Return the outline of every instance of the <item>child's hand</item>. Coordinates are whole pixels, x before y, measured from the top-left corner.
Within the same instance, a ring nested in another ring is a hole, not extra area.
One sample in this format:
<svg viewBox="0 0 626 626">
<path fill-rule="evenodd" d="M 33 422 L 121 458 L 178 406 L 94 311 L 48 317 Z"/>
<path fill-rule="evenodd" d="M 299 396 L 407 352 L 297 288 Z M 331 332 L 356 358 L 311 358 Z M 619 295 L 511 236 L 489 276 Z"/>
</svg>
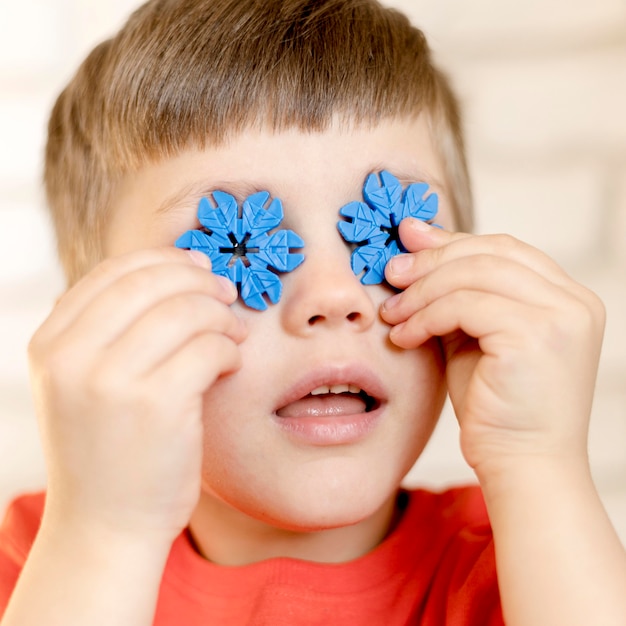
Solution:
<svg viewBox="0 0 626 626">
<path fill-rule="evenodd" d="M 209 272 L 210 262 L 204 255 L 170 248 L 140 251 L 103 262 L 64 295 L 31 341 L 29 353 L 37 413 L 40 420 L 49 475 L 46 515 L 58 524 L 137 536 L 153 535 L 171 541 L 187 523 L 200 492 L 203 394 L 219 376 L 234 371 L 241 365 L 238 344 L 244 339 L 245 329 L 228 305 L 236 299 L 235 286 Z"/>
<path fill-rule="evenodd" d="M 540 456 L 586 458 L 587 428 L 604 325 L 604 307 L 595 295 L 572 280 L 543 253 L 508 236 L 476 236 L 450 233 L 406 219 L 400 226 L 401 241 L 411 253 L 394 257 L 386 268 L 387 281 L 404 291 L 383 304 L 382 317 L 392 325 L 391 340 L 402 348 L 415 348 L 432 336 L 440 336 L 447 363 L 447 379 L 450 395 L 460 424 L 462 450 L 466 459 L 479 475 L 500 469 L 503 463 Z"/>
</svg>

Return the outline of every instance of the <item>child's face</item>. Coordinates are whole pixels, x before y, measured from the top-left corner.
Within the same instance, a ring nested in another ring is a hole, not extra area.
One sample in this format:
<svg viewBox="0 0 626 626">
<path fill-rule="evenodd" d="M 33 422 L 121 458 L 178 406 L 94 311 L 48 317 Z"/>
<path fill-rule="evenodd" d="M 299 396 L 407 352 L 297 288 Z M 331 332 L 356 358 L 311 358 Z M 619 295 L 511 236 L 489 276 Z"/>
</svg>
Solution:
<svg viewBox="0 0 626 626">
<path fill-rule="evenodd" d="M 305 241 L 305 261 L 293 272 L 281 275 L 283 293 L 280 302 L 259 313 L 238 302 L 232 306 L 250 330 L 240 347 L 243 365 L 235 374 L 223 377 L 205 393 L 203 497 L 224 500 L 250 516 L 285 528 L 308 529 L 351 524 L 370 516 L 388 500 L 423 449 L 436 423 L 444 397 L 443 364 L 438 342 L 433 339 L 415 351 L 404 351 L 393 346 L 388 339 L 389 327 L 379 317 L 379 305 L 393 293 L 386 285 L 364 286 L 350 268 L 351 249 L 338 232 L 339 209 L 348 202 L 361 199 L 366 175 L 386 168 L 403 182 L 425 181 L 439 195 L 440 209 L 436 221 L 447 229 L 453 227 L 441 163 L 435 153 L 425 120 L 389 121 L 372 128 L 334 129 L 321 133 L 249 131 L 220 148 L 188 152 L 145 168 L 127 180 L 117 197 L 106 239 L 106 255 L 112 256 L 142 248 L 171 245 L 184 232 L 197 226 L 198 200 L 218 188 L 242 200 L 253 191 L 266 190 L 283 201 L 285 217 L 280 227 L 295 230 Z M 374 397 L 375 407 L 367 412 L 361 399 L 337 394 L 312 397 L 308 394 L 321 385 L 356 385 Z"/>
</svg>

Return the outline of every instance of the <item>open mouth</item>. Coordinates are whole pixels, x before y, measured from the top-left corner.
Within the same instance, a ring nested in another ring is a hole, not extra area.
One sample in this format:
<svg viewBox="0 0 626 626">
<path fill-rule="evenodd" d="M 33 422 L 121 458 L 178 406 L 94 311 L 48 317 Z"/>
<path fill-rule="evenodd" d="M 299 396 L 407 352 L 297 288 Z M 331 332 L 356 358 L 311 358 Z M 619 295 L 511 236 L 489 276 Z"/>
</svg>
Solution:
<svg viewBox="0 0 626 626">
<path fill-rule="evenodd" d="M 343 384 L 322 385 L 313 389 L 306 395 L 280 408 L 276 412 L 278 417 L 288 418 L 325 417 L 329 418 L 363 414 L 376 410 L 382 402 L 357 385 L 350 383 L 341 383 Z"/>
</svg>

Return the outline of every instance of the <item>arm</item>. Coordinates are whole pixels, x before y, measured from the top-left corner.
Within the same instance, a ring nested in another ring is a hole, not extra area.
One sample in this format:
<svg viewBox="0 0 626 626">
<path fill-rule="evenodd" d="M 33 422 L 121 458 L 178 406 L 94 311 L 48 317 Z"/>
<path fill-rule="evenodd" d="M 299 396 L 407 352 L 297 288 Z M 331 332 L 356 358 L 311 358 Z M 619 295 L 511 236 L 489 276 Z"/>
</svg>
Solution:
<svg viewBox="0 0 626 626">
<path fill-rule="evenodd" d="M 69 625 L 152 625 L 161 577 L 169 549 L 167 542 L 149 541 L 81 528 L 72 528 L 68 525 L 59 528 L 46 520 L 37 537 L 2 620 L 2 626 Z"/>
<path fill-rule="evenodd" d="M 448 389 L 461 429 L 462 452 L 481 483 L 493 527 L 500 592 L 507 626 L 608 624 L 617 626 L 626 623 L 626 555 L 606 515 L 591 479 L 587 455 L 587 431 L 604 323 L 604 310 L 596 296 L 570 279 L 557 265 L 540 252 L 507 236 L 477 236 L 447 233 L 407 219 L 399 229 L 408 251 L 403 268 L 392 259 L 387 269 L 387 280 L 404 291 L 383 305 L 382 317 L 392 325 L 391 340 L 402 348 L 416 347 L 432 336 L 440 336 L 446 357 Z"/>
<path fill-rule="evenodd" d="M 161 576 L 172 542 L 187 524 L 200 493 L 202 450 L 202 396 L 218 377 L 239 368 L 239 344 L 246 332 L 228 305 L 237 297 L 234 288 L 212 274 L 205 255 L 172 249 L 140 251 L 102 263 L 60 299 L 52 313 L 33 337 L 30 346 L 31 376 L 48 472 L 48 488 L 41 528 L 1 623 L 2 626 L 110 624 L 136 626 L 152 624 Z"/>
<path fill-rule="evenodd" d="M 526 463 L 505 468 L 481 480 L 494 532 L 498 575 L 507 625 L 575 625 L 592 624 L 616 626 L 626 623 L 626 555 L 597 494 L 586 463 L 546 459 L 527 459 Z"/>
</svg>

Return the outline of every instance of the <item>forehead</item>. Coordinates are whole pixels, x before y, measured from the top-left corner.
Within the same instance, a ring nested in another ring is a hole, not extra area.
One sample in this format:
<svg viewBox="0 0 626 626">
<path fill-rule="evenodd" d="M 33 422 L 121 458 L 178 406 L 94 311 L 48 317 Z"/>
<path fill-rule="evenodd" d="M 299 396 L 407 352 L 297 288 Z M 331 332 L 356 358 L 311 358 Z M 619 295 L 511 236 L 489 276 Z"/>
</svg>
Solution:
<svg viewBox="0 0 626 626">
<path fill-rule="evenodd" d="M 200 150 L 189 150 L 178 155 L 144 167 L 125 181 L 120 191 L 118 204 L 124 204 L 124 211 L 114 211 L 113 223 L 120 214 L 144 223 L 156 218 L 177 221 L 177 216 L 195 211 L 200 199 L 215 190 L 226 191 L 240 200 L 257 191 L 266 191 L 283 201 L 286 215 L 299 210 L 310 211 L 311 207 L 324 205 L 338 209 L 341 205 L 361 197 L 364 181 L 369 173 L 385 169 L 395 175 L 403 185 L 413 182 L 426 182 L 440 198 L 440 212 L 437 221 L 447 228 L 453 228 L 448 203 L 443 166 L 433 143 L 426 119 L 421 116 L 414 119 L 385 121 L 372 127 L 334 127 L 322 132 L 303 133 L 297 130 L 274 132 L 265 129 L 251 130 L 233 138 L 223 145 Z"/>
<path fill-rule="evenodd" d="M 241 198 L 261 190 L 267 190 L 281 197 L 294 189 L 333 193 L 345 191 L 351 195 L 360 190 L 368 173 L 385 169 L 391 171 L 404 184 L 417 181 L 427 182 L 436 193 L 444 193 L 444 171 L 425 118 L 421 117 L 409 120 L 389 120 L 372 127 L 332 127 L 328 131 L 308 133 L 292 130 L 276 133 L 263 130 L 242 134 L 221 147 L 181 155 L 186 168 L 193 163 L 200 169 L 211 166 L 193 180 L 186 173 L 184 177 L 190 179 L 186 185 L 179 184 L 172 194 L 164 198 L 160 208 L 166 211 L 191 198 L 199 198 L 215 189 L 221 189 Z"/>
</svg>

